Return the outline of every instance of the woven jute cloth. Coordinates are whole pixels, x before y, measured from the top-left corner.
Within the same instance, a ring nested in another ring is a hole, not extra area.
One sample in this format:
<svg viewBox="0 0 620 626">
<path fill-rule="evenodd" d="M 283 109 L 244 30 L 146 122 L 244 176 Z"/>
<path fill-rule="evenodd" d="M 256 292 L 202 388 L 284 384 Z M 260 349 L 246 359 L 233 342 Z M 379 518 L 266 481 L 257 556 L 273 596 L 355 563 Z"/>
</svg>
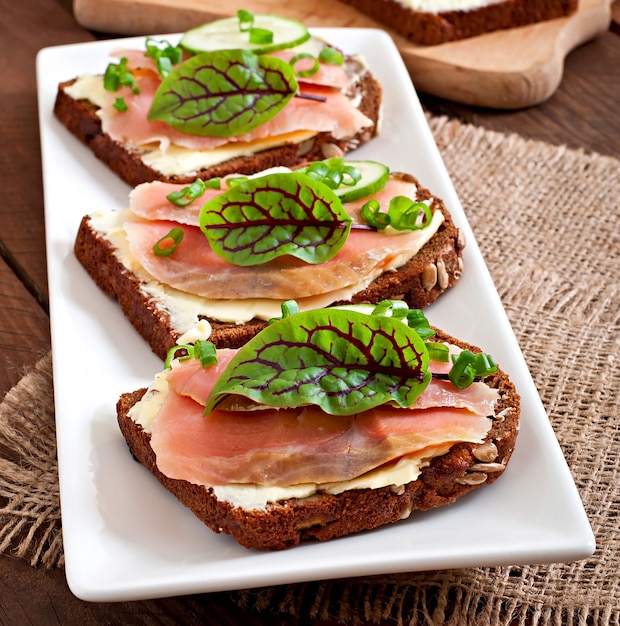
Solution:
<svg viewBox="0 0 620 626">
<path fill-rule="evenodd" d="M 620 273 L 620 162 L 615 159 L 496 133 L 442 118 L 430 117 L 431 128 L 511 322 L 576 483 L 596 537 L 597 549 L 591 558 L 567 564 L 461 569 L 292 584 L 232 592 L 235 601 L 248 608 L 364 624 L 387 620 L 402 624 L 538 625 L 543 624 L 620 624 Z M 58 567 L 63 563 L 55 452 L 51 360 L 48 354 L 9 392 L 0 408 L 0 550 L 29 560 L 33 566 Z"/>
</svg>

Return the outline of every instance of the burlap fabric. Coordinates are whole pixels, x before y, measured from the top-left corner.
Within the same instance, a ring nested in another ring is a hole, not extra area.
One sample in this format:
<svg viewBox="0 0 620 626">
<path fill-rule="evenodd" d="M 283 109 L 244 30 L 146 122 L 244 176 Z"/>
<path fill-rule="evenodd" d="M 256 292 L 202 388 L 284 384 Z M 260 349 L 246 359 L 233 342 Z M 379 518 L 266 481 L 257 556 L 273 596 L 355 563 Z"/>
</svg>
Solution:
<svg viewBox="0 0 620 626">
<path fill-rule="evenodd" d="M 620 624 L 620 541 L 620 408 L 620 162 L 614 159 L 500 134 L 437 117 L 428 120 L 517 336 L 583 500 L 598 542 L 594 556 L 578 563 L 440 571 L 288 585 L 232 592 L 236 600 L 246 607 L 362 624 L 392 619 L 401 624 L 537 625 L 542 624 Z M 0 408 L 0 550 L 28 559 L 33 566 L 56 567 L 63 563 L 54 442 L 51 361 L 48 355 L 7 395 Z"/>
</svg>

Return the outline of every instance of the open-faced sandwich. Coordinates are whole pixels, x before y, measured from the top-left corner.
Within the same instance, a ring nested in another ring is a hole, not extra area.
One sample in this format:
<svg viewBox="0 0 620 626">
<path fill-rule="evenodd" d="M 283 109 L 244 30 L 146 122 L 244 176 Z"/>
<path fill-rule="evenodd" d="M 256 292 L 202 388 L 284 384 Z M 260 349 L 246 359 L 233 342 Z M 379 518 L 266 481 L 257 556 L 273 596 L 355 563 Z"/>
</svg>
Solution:
<svg viewBox="0 0 620 626">
<path fill-rule="evenodd" d="M 571 15 L 577 10 L 579 0 L 380 0 L 342 0 L 413 42 L 417 44 L 435 45 L 482 35 L 500 30 L 516 28 Z"/>
<path fill-rule="evenodd" d="M 197 326 L 210 324 L 212 342 L 218 347 L 239 347 L 280 313 L 281 302 L 295 299 L 302 311 L 336 304 L 376 302 L 386 299 L 401 299 L 413 308 L 423 308 L 456 283 L 462 273 L 463 238 L 443 201 L 426 189 L 411 175 L 391 171 L 383 163 L 335 158 L 314 163 L 297 170 L 274 168 L 253 176 L 232 176 L 205 182 L 198 179 L 186 186 L 158 181 L 137 186 L 131 193 L 128 210 L 100 212 L 83 217 L 75 242 L 75 255 L 105 294 L 117 299 L 126 316 L 162 360 L 183 334 L 193 333 Z"/>
<path fill-rule="evenodd" d="M 386 301 L 375 307 L 363 305 L 298 312 L 292 302 L 283 304 L 283 314 L 238 350 L 216 349 L 207 339 L 175 348 L 150 387 L 122 395 L 117 404 L 118 423 L 133 456 L 215 533 L 228 533 L 244 547 L 274 550 L 292 547 L 307 539 L 327 540 L 407 519 L 411 512 L 444 506 L 502 476 L 513 451 L 520 420 L 520 399 L 509 377 L 484 353 L 431 327 L 423 314 L 399 302 Z"/>
<path fill-rule="evenodd" d="M 208 23 L 183 34 L 178 45 L 146 38 L 145 49 L 120 49 L 102 74 L 86 74 L 59 84 L 54 111 L 59 120 L 117 174 L 132 186 L 151 180 L 188 183 L 199 177 L 205 179 L 236 173 L 250 174 L 275 166 L 295 166 L 308 161 L 339 156 L 371 139 L 377 132 L 382 100 L 381 87 L 368 69 L 363 58 L 342 53 L 339 49 L 309 33 L 302 23 L 276 16 L 239 11 L 238 16 Z"/>
</svg>

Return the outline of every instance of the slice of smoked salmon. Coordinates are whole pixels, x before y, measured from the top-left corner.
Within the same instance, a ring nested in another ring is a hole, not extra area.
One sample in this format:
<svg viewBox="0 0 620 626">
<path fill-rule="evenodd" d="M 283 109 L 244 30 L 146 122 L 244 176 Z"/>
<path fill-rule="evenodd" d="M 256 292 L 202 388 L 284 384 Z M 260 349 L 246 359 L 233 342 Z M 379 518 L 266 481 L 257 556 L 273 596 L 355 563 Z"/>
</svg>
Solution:
<svg viewBox="0 0 620 626">
<path fill-rule="evenodd" d="M 214 253 L 206 239 L 198 227 L 183 225 L 185 235 L 174 254 L 167 256 L 155 256 L 152 246 L 179 224 L 169 221 L 157 221 L 161 218 L 176 219 L 180 216 L 187 222 L 191 221 L 197 207 L 193 207 L 188 215 L 171 203 L 166 211 L 164 193 L 171 188 L 161 184 L 153 187 L 145 187 L 131 199 L 133 210 L 141 216 L 157 218 L 146 222 L 127 222 L 125 229 L 131 252 L 140 265 L 152 276 L 163 284 L 210 299 L 223 299 L 266 298 L 284 301 L 329 293 L 361 284 L 367 284 L 388 269 L 400 267 L 416 254 L 426 241 L 426 231 L 380 232 L 372 230 L 352 229 L 344 246 L 331 260 L 316 266 L 291 257 L 280 257 L 260 266 L 241 267 L 230 264 Z M 374 196 L 385 211 L 392 196 L 402 194 L 415 199 L 416 189 L 414 183 L 392 178 L 383 190 Z M 343 205 L 354 221 L 358 221 L 362 201 Z M 443 220 L 442 213 L 436 212 L 434 220 Z"/>
<path fill-rule="evenodd" d="M 200 403 L 205 405 L 215 383 L 237 351 L 236 349 L 222 348 L 217 350 L 217 363 L 205 370 L 198 359 L 193 358 L 184 360 L 178 359 L 173 360 L 171 369 L 166 376 L 168 384 L 180 395 L 187 396 Z"/>
<path fill-rule="evenodd" d="M 275 137 L 298 131 L 328 132 L 336 139 L 351 137 L 362 129 L 372 125 L 372 121 L 354 106 L 350 100 L 340 92 L 318 86 L 307 85 L 303 92 L 307 95 L 322 97 L 323 101 L 302 97 L 293 97 L 286 106 L 273 118 L 250 132 L 230 137 L 197 136 L 181 132 L 160 121 L 149 121 L 147 116 L 160 80 L 149 72 L 136 78 L 140 88 L 139 94 L 132 93 L 129 87 L 122 87 L 116 92 L 110 92 L 109 102 L 103 103 L 98 114 L 102 121 L 102 130 L 115 140 L 136 146 L 158 144 L 164 152 L 171 143 L 191 150 L 210 150 L 223 145 L 236 142 L 248 143 L 258 139 Z M 123 97 L 128 109 L 121 113 L 112 106 L 117 97 Z"/>
<path fill-rule="evenodd" d="M 351 416 L 331 416 L 314 406 L 285 409 L 263 408 L 251 411 L 231 411 L 215 410 L 205 416 L 204 405 L 213 385 L 234 354 L 234 350 L 218 351 L 219 365 L 204 369 L 196 359 L 176 362 L 167 374 L 168 393 L 151 425 L 151 445 L 156 454 L 159 469 L 169 477 L 206 485 L 218 485 L 242 483 L 282 486 L 311 482 L 325 483 L 349 480 L 401 457 L 462 441 L 481 442 L 490 428 L 491 419 L 458 406 L 459 400 L 448 400 L 448 394 L 443 392 L 436 397 L 449 405 L 406 409 L 383 406 Z M 454 389 L 455 398 L 484 396 L 478 389 L 466 390 Z M 482 411 L 493 412 L 493 402 L 485 398 L 480 405 Z"/>
<path fill-rule="evenodd" d="M 183 190 L 188 185 L 156 181 L 140 184 L 130 191 L 129 198 L 129 209 L 136 215 L 146 220 L 159 220 L 176 221 L 182 224 L 199 226 L 199 216 L 202 206 L 209 200 L 229 189 L 225 181 L 229 178 L 236 178 L 234 174 L 222 178 L 219 189 L 206 188 L 203 194 L 184 207 L 178 207 L 166 198 L 169 194 Z M 414 183 L 398 178 L 390 178 L 383 189 L 371 196 L 379 203 L 382 212 L 387 212 L 391 199 L 396 196 L 403 196 L 415 198 L 417 188 Z M 365 223 L 361 216 L 361 208 L 370 198 L 363 198 L 356 201 L 345 203 L 344 207 L 355 223 Z M 287 168 L 273 168 L 279 171 L 292 171 Z M 263 173 L 259 173 L 254 177 L 260 177 Z"/>
<path fill-rule="evenodd" d="M 222 189 L 215 189 L 207 188 L 201 196 L 185 206 L 177 206 L 167 199 L 168 194 L 179 192 L 187 186 L 159 181 L 154 181 L 147 183 L 142 183 L 130 191 L 129 198 L 129 208 L 135 215 L 148 220 L 167 220 L 176 222 L 182 225 L 188 225 L 199 226 L 199 217 L 202 205 L 210 199 L 222 193 Z"/>
<path fill-rule="evenodd" d="M 279 486 L 309 483 L 325 483 L 349 480 L 400 457 L 442 444 L 464 441 L 482 442 L 492 421 L 463 409 L 445 408 L 410 410 L 383 407 L 354 416 L 330 416 L 314 406 L 291 409 L 267 409 L 256 411 L 213 411 L 205 416 L 203 405 L 171 389 L 151 427 L 151 445 L 156 454 L 158 468 L 169 477 L 209 486 L 242 483 Z"/>
</svg>

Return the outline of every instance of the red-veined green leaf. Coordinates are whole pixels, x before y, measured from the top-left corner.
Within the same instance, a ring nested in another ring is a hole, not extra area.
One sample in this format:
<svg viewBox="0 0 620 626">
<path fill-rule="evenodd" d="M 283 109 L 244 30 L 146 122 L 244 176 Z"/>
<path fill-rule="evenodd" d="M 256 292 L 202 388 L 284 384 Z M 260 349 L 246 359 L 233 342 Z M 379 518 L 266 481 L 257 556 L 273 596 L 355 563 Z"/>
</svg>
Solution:
<svg viewBox="0 0 620 626">
<path fill-rule="evenodd" d="M 352 222 L 335 193 L 325 185 L 301 173 L 291 172 L 270 174 L 265 176 L 242 180 L 223 193 L 206 202 L 200 213 L 200 226 L 214 251 L 229 262 L 241 266 L 262 264 L 282 255 L 290 255 L 309 263 L 322 263 L 333 257 L 346 241 Z"/>
<path fill-rule="evenodd" d="M 229 395 L 239 395 L 272 407 L 291 407 L 313 404 L 334 415 L 352 415 L 392 401 L 402 407 L 410 406 L 430 382 L 431 375 L 428 369 L 428 352 L 424 342 L 415 331 L 399 320 L 388 316 L 368 315 L 351 310 L 323 309 L 295 314 L 274 322 L 241 348 L 216 383 L 207 403 L 206 413 Z"/>
<path fill-rule="evenodd" d="M 235 49 L 204 52 L 193 57 L 173 69 L 162 82 L 155 95 L 148 116 L 148 120 L 160 120 L 181 131 L 193 135 L 226 137 L 246 133 L 274 117 L 298 91 L 293 68 L 287 63 L 273 56 L 259 56 L 248 50 Z"/>
</svg>

